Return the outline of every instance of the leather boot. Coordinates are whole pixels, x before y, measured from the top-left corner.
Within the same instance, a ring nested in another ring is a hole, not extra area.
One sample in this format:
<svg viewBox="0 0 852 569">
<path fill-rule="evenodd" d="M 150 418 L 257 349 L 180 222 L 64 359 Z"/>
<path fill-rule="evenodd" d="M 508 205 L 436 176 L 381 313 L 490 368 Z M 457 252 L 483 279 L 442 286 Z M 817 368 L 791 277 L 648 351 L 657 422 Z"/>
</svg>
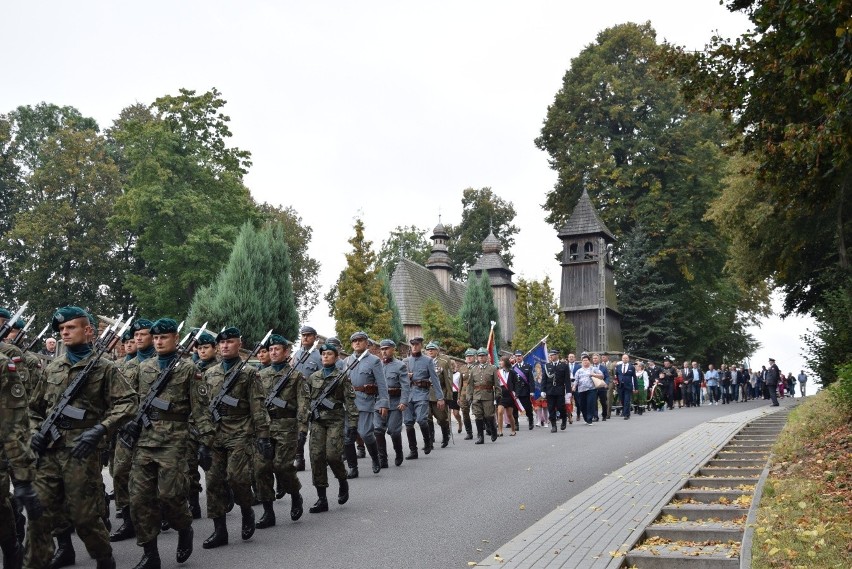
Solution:
<svg viewBox="0 0 852 569">
<path fill-rule="evenodd" d="M 179 563 L 185 563 L 191 555 L 193 551 L 194 531 L 192 525 L 186 528 L 178 531 L 178 542 L 176 550 L 176 561 Z"/>
<path fill-rule="evenodd" d="M 344 444 L 344 453 L 347 464 L 349 468 L 347 475 L 347 478 L 352 479 L 358 478 L 359 475 L 358 468 L 357 456 L 354 443 Z"/>
<path fill-rule="evenodd" d="M 0 549 L 2 549 L 3 565 L 4 568 L 13 569 L 21 569 L 22 566 L 24 550 L 21 546 L 16 536 L 10 537 L 0 544 Z"/>
<path fill-rule="evenodd" d="M 377 441 L 375 441 L 371 444 L 367 444 L 366 447 L 372 461 L 372 470 L 374 474 L 379 473 L 382 467 L 379 455 L 379 450 Z M 385 465 L 387 464 L 385 455 Z"/>
<path fill-rule="evenodd" d="M 484 437 L 483 433 L 484 427 L 484 421 L 481 419 L 475 419 L 477 433 L 477 437 L 475 443 L 476 444 L 484 444 Z"/>
<path fill-rule="evenodd" d="M 448 446 L 450 439 L 450 426 L 451 425 L 447 424 L 440 425 L 442 433 L 442 439 L 441 448 L 445 448 Z"/>
<path fill-rule="evenodd" d="M 254 511 L 251 506 L 246 507 L 241 507 L 242 520 L 241 533 L 241 537 L 243 540 L 247 540 L 251 538 L 255 531 L 255 516 Z"/>
<path fill-rule="evenodd" d="M 531 412 L 528 416 L 528 420 L 529 430 L 534 430 L 534 420 Z"/>
<path fill-rule="evenodd" d="M 567 417 L 563 415 L 561 425 L 560 430 L 565 430 L 567 426 Z"/>
<path fill-rule="evenodd" d="M 349 497 L 349 489 L 348 480 L 342 478 L 339 482 L 338 504 L 343 505 L 348 501 Z"/>
<path fill-rule="evenodd" d="M 466 435 L 463 440 L 473 440 L 472 426 L 471 421 L 469 417 L 464 417 L 463 422 L 464 420 L 464 426 L 466 431 Z"/>
<path fill-rule="evenodd" d="M 262 502 L 263 510 L 263 514 L 256 524 L 256 529 L 265 529 L 276 525 L 276 519 L 272 501 Z"/>
<path fill-rule="evenodd" d="M 275 499 L 278 500 L 284 497 L 287 493 L 283 486 L 281 481 L 277 475 L 275 477 L 276 484 L 276 488 Z"/>
<path fill-rule="evenodd" d="M 143 554 L 142 558 L 134 568 L 135 569 L 160 569 L 161 565 L 161 562 L 158 550 L 156 538 L 142 545 L 143 549 Z"/>
<path fill-rule="evenodd" d="M 428 423 L 428 427 L 429 441 L 430 451 L 434 446 L 435 438 L 435 434 L 434 421 L 430 419 Z M 424 450 L 425 452 L 425 447 Z"/>
<path fill-rule="evenodd" d="M 496 441 L 498 435 L 498 431 L 495 417 L 492 417 L 485 419 L 490 423 L 491 427 L 491 437 L 492 443 Z"/>
<path fill-rule="evenodd" d="M 294 461 L 294 465 L 297 471 L 305 471 L 305 456 L 304 452 L 307 439 L 307 434 L 300 431 L 298 435 L 298 440 L 296 457 Z"/>
<path fill-rule="evenodd" d="M 326 487 L 317 487 L 318 498 L 314 505 L 309 509 L 309 513 L 316 513 L 327 512 L 329 508 L 328 502 L 326 496 Z"/>
<path fill-rule="evenodd" d="M 407 460 L 411 460 L 418 459 L 418 450 L 417 445 L 416 432 L 413 426 L 406 426 L 406 433 L 409 445 L 409 454 L 405 457 Z"/>
<path fill-rule="evenodd" d="M 555 421 L 551 421 L 551 433 L 556 433 L 557 431 L 557 426 Z"/>
<path fill-rule="evenodd" d="M 361 444 L 357 444 L 356 447 L 357 453 L 357 457 L 361 459 L 366 458 L 366 449 L 364 444 L 363 443 Z"/>
<path fill-rule="evenodd" d="M 432 436 L 430 432 L 430 428 L 433 430 L 434 426 L 428 423 L 424 423 L 420 425 L 421 429 L 421 434 L 424 440 L 424 446 L 423 450 L 426 455 L 430 454 L 433 448 L 433 443 Z"/>
<path fill-rule="evenodd" d="M 388 463 L 387 440 L 384 433 L 380 433 L 376 432 L 376 441 L 378 448 L 378 456 L 381 469 L 382 468 L 388 468 Z"/>
<path fill-rule="evenodd" d="M 114 557 L 110 556 L 111 557 L 107 558 L 96 560 L 96 569 L 116 569 L 116 563 Z"/>
<path fill-rule="evenodd" d="M 296 521 L 302 517 L 303 511 L 303 499 L 299 491 L 294 492 L 296 493 L 291 494 L 291 506 L 290 515 L 292 521 Z"/>
<path fill-rule="evenodd" d="M 122 525 L 109 536 L 110 542 L 117 542 L 132 538 L 136 536 L 135 529 L 130 515 L 129 506 L 125 506 L 122 510 Z"/>
<path fill-rule="evenodd" d="M 71 529 L 57 535 L 57 548 L 49 564 L 49 569 L 59 569 L 66 566 L 70 566 L 75 564 L 75 552 L 71 538 Z"/>
<path fill-rule="evenodd" d="M 210 549 L 229 544 L 228 543 L 228 533 L 225 516 L 220 516 L 222 517 L 213 518 L 214 530 L 212 534 L 204 541 L 202 547 L 205 549 Z"/>
<path fill-rule="evenodd" d="M 404 459 L 403 454 L 402 442 L 401 433 L 391 434 L 392 443 L 395 454 L 395 466 L 399 466 L 402 465 Z"/>
<path fill-rule="evenodd" d="M 201 511 L 199 497 L 199 493 L 194 491 L 190 492 L 188 499 L 190 511 L 193 519 L 201 519 Z"/>
</svg>

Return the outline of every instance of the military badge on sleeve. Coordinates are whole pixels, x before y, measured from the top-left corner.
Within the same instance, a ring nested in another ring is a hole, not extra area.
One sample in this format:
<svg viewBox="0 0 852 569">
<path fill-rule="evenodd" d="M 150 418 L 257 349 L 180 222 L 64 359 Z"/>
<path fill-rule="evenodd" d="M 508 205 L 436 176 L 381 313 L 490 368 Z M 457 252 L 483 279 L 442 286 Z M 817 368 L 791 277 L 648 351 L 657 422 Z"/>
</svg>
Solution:
<svg viewBox="0 0 852 569">
<path fill-rule="evenodd" d="M 22 398 L 25 394 L 25 390 L 22 384 L 16 383 L 12 385 L 10 392 L 12 396 L 16 398 Z"/>
</svg>

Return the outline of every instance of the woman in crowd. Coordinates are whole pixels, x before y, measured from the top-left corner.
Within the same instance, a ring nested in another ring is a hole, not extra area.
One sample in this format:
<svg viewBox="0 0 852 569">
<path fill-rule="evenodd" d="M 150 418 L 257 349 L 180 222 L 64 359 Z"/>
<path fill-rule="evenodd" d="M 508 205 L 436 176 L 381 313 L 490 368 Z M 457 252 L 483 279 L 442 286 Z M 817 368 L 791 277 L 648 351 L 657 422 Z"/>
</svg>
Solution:
<svg viewBox="0 0 852 569">
<path fill-rule="evenodd" d="M 681 408 L 683 407 L 683 389 L 684 379 L 682 371 L 679 367 L 676 373 L 674 388 L 674 400 L 678 403 L 678 407 Z"/>
<path fill-rule="evenodd" d="M 594 385 L 593 376 L 603 380 L 603 374 L 597 369 L 591 367 L 591 362 L 588 354 L 583 353 L 581 362 L 582 364 L 575 373 L 574 381 L 577 403 L 581 409 L 584 420 L 588 426 L 593 425 L 592 420 L 597 403 L 597 390 Z"/>
<path fill-rule="evenodd" d="M 497 409 L 497 414 L 498 436 L 503 436 L 503 432 L 504 424 L 508 424 L 511 428 L 511 432 L 510 436 L 515 436 L 516 432 L 516 427 L 513 415 L 514 403 L 512 395 L 515 388 L 516 374 L 511 368 L 510 358 L 504 355 L 500 360 L 500 369 L 498 369 L 498 377 L 500 381 L 501 393 Z"/>
<path fill-rule="evenodd" d="M 646 387 L 649 386 L 649 378 L 643 362 L 637 362 L 636 367 L 636 372 L 635 389 L 639 391 L 633 396 L 635 397 L 634 401 L 636 413 L 642 415 L 647 405 Z"/>
</svg>

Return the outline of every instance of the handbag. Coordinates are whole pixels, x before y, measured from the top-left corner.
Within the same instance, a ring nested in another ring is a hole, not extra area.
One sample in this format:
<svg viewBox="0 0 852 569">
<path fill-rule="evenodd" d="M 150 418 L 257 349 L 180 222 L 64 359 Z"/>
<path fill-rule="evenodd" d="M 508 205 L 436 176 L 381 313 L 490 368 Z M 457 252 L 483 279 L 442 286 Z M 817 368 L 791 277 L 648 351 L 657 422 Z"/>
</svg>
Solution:
<svg viewBox="0 0 852 569">
<path fill-rule="evenodd" d="M 595 388 L 598 389 L 602 389 L 607 388 L 607 384 L 606 383 L 603 379 L 592 376 L 592 380 Z"/>
</svg>

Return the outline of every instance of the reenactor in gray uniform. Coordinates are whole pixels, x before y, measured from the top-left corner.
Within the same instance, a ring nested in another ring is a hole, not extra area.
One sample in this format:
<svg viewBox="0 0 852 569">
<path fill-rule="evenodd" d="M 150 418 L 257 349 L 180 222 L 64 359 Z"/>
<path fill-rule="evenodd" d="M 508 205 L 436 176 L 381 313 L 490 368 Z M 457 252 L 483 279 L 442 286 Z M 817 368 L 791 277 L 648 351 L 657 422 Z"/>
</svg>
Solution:
<svg viewBox="0 0 852 569">
<path fill-rule="evenodd" d="M 317 332 L 312 326 L 304 326 L 299 330 L 300 336 L 300 346 L 293 356 L 293 362 L 300 362 L 303 353 L 310 351 L 317 339 Z M 295 366 L 297 371 L 307 378 L 322 368 L 321 358 L 318 350 L 314 350 L 305 362 Z M 298 471 L 305 471 L 305 455 L 304 451 L 307 438 L 307 430 L 300 430 L 298 437 L 298 443 L 294 465 Z"/>
<path fill-rule="evenodd" d="M 351 370 L 349 377 L 356 394 L 355 403 L 359 413 L 357 432 L 362 438 L 372 461 L 372 469 L 374 473 L 379 473 L 381 467 L 377 442 L 374 431 L 377 422 L 376 414 L 386 421 L 389 407 L 387 386 L 381 360 L 371 353 L 367 352 L 368 338 L 366 332 L 360 331 L 351 335 L 350 339 L 353 352 L 344 362 L 347 367 L 359 360 Z M 350 441 L 354 447 L 354 433 L 351 428 L 348 434 Z"/>
<path fill-rule="evenodd" d="M 310 458 L 312 470 L 312 481 L 317 490 L 318 498 L 314 505 L 309 509 L 310 513 L 326 512 L 329 508 L 326 493 L 328 482 L 327 465 L 339 483 L 338 504 L 345 504 L 349 498 L 349 489 L 346 470 L 341 457 L 343 450 L 343 429 L 345 420 L 351 430 L 356 430 L 360 414 L 355 403 L 355 392 L 349 379 L 337 366 L 337 347 L 326 343 L 320 348 L 323 367 L 311 375 L 304 383 L 304 390 L 308 400 L 308 406 L 299 418 L 303 431 L 307 431 L 307 422 L 311 421 L 310 434 Z"/>
<path fill-rule="evenodd" d="M 37 493 L 48 509 L 47 516 L 31 521 L 25 563 L 29 569 L 43 569 L 48 566 L 54 553 L 51 535 L 51 522 L 66 504 L 73 525 L 99 569 L 115 568 L 115 564 L 107 530 L 101 517 L 104 507 L 104 497 L 101 491 L 101 466 L 96 450 L 104 437 L 113 434 L 134 415 L 138 404 L 137 395 L 113 362 L 102 357 L 87 376 L 72 404 L 84 413 L 82 420 L 63 416 L 57 425 L 62 436 L 49 447 L 50 440 L 37 429 L 49 414 L 75 376 L 86 366 L 93 354 L 91 345 L 87 340 L 93 333 L 87 313 L 78 307 L 63 307 L 55 313 L 52 320 L 53 329 L 60 332 L 66 351 L 63 357 L 55 359 L 47 366 L 45 379 L 35 391 L 30 402 L 31 427 L 34 431 L 30 446 L 41 458 L 40 466 L 36 473 L 34 486 Z"/>
<path fill-rule="evenodd" d="M 453 374 L 451 360 L 445 355 L 441 355 L 437 342 L 430 342 L 426 347 L 427 355 L 435 361 L 437 375 L 440 381 L 444 397 L 445 406 L 438 408 L 437 400 L 432 398 L 430 393 L 430 414 L 437 420 L 442 432 L 442 439 L 441 448 L 448 446 L 450 439 L 450 410 L 454 404 L 452 397 L 453 391 L 453 383 L 452 378 Z M 435 441 L 434 432 L 434 424 L 430 417 L 429 424 L 433 445 Z"/>
<path fill-rule="evenodd" d="M 303 386 L 305 378 L 288 364 L 288 360 L 292 344 L 282 336 L 273 333 L 268 342 L 268 349 L 272 364 L 260 372 L 260 379 L 268 400 L 273 397 L 273 404 L 266 406 L 270 417 L 270 434 L 275 454 L 273 460 L 263 460 L 255 474 L 259 493 L 264 512 L 256 527 L 260 529 L 275 526 L 276 520 L 273 505 L 274 494 L 273 487 L 273 479 L 278 478 L 279 493 L 291 495 L 291 519 L 296 522 L 303 514 L 303 500 L 300 492 L 301 486 L 294 463 L 298 443 L 299 427 L 297 418 L 300 411 L 304 412 L 308 401 Z M 272 390 L 285 378 L 286 380 L 273 395 Z"/>
<path fill-rule="evenodd" d="M 404 414 L 404 419 L 410 452 L 406 459 L 418 459 L 416 434 L 414 428 L 415 423 L 419 425 L 424 441 L 424 453 L 428 455 L 432 449 L 432 441 L 430 431 L 430 397 L 434 394 L 438 408 L 445 408 L 444 395 L 440 382 L 436 373 L 436 366 L 432 359 L 422 354 L 423 337 L 410 338 L 411 354 L 405 361 L 410 382 L 410 394 Z"/>
<path fill-rule="evenodd" d="M 165 386 L 157 396 L 169 410 L 150 408 L 146 416 L 150 422 L 148 428 L 132 420 L 123 430 L 136 442 L 129 484 L 131 506 L 130 511 L 137 534 L 137 544 L 143 548 L 143 557 L 134 569 L 159 569 L 161 564 L 157 543 L 162 519 L 178 531 L 176 561 L 183 564 L 193 552 L 192 516 L 188 508 L 188 479 L 185 474 L 186 453 L 190 436 L 190 418 L 198 433 L 202 468 L 209 468 L 212 459 L 210 450 L 213 440 L 213 427 L 208 409 L 209 399 L 206 382 L 196 380 L 196 367 L 188 360 L 178 362 L 169 375 Z M 164 369 L 180 356 L 178 349 L 178 323 L 171 319 L 163 318 L 156 321 L 150 330 L 152 334 L 157 357 L 148 359 L 138 366 L 138 381 L 140 398 L 146 397 Z"/>
<path fill-rule="evenodd" d="M 228 544 L 228 535 L 225 515 L 229 499 L 228 486 L 233 493 L 235 503 L 240 506 L 242 518 L 241 536 L 244 541 L 250 539 L 255 530 L 255 516 L 252 507 L 252 464 L 253 448 L 256 443 L 259 450 L 268 454 L 272 450 L 269 435 L 269 417 L 264 404 L 265 394 L 255 368 L 247 365 L 240 370 L 238 378 L 227 394 L 238 401 L 235 407 L 222 402 L 215 410 L 221 415 L 221 420 L 214 422 L 215 434 L 212 453 L 212 465 L 206 473 L 208 517 L 214 521 L 214 532 L 202 543 L 205 550 Z M 210 367 L 204 374 L 212 404 L 221 390 L 229 370 L 241 363 L 239 351 L 241 344 L 239 328 L 227 327 L 216 338 L 222 360 L 219 364 Z"/>
<path fill-rule="evenodd" d="M 472 410 L 474 414 L 477 430 L 477 439 L 475 444 L 484 444 L 484 432 L 487 424 L 492 442 L 496 441 L 498 432 L 494 415 L 495 411 L 494 403 L 501 393 L 499 381 L 497 377 L 497 368 L 488 362 L 488 351 L 484 348 L 480 348 L 477 352 L 478 363 L 471 368 L 471 379 L 467 387 L 467 398 L 471 403 Z"/>
<path fill-rule="evenodd" d="M 461 412 L 466 433 L 465 440 L 473 440 L 471 417 L 470 412 L 470 401 L 467 397 L 467 386 L 470 381 L 472 368 L 475 363 L 476 353 L 475 349 L 469 348 L 464 353 L 465 359 L 465 363 L 459 367 L 460 376 L 459 393 L 458 401 Z"/>
<path fill-rule="evenodd" d="M 386 380 L 389 399 L 389 409 L 387 418 L 381 418 L 376 429 L 376 438 L 378 445 L 381 468 L 388 468 L 388 456 L 385 435 L 385 431 L 390 434 L 395 455 L 395 465 L 400 466 L 404 461 L 401 434 L 403 419 L 403 413 L 407 407 L 406 403 L 410 397 L 410 381 L 405 363 L 394 357 L 394 353 L 396 345 L 392 339 L 383 339 L 380 343 L 384 375 Z"/>
</svg>

